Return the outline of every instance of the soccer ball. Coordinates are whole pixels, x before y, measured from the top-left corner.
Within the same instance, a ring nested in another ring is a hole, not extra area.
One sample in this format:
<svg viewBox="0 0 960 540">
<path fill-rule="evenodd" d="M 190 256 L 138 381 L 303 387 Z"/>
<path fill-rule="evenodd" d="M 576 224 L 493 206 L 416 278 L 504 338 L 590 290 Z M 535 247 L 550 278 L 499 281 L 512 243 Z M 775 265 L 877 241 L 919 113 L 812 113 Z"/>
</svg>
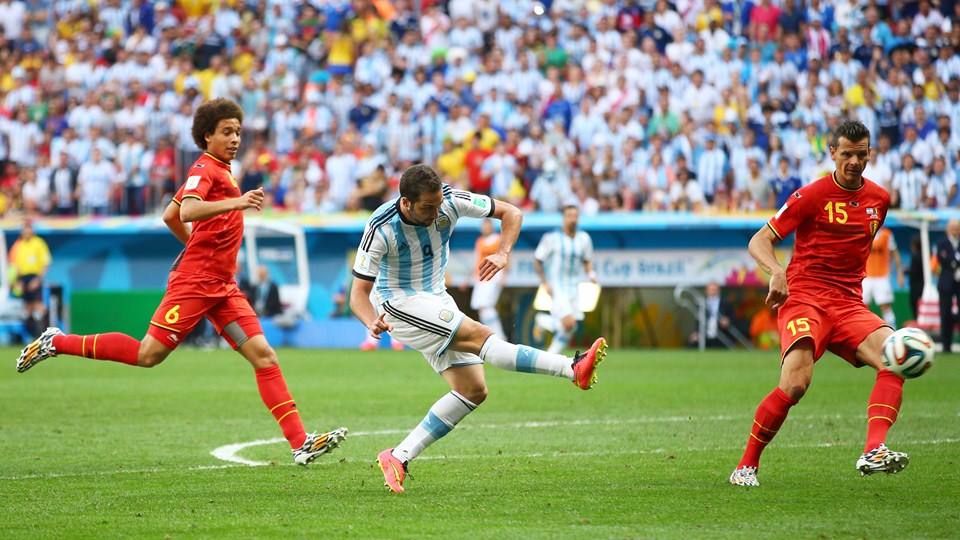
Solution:
<svg viewBox="0 0 960 540">
<path fill-rule="evenodd" d="M 915 328 L 903 328 L 896 331 L 885 340 L 882 351 L 882 359 L 886 368 L 903 378 L 917 378 L 930 368 L 934 359 L 934 344 L 930 337 L 922 330 Z"/>
</svg>

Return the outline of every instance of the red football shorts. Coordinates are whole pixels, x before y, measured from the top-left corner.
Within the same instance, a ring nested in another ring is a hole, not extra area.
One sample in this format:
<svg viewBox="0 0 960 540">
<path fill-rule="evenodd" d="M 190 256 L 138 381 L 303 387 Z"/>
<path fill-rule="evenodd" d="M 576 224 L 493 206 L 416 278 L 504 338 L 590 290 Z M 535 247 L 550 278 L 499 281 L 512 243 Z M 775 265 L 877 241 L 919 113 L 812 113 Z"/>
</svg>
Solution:
<svg viewBox="0 0 960 540">
<path fill-rule="evenodd" d="M 204 317 L 211 321 L 218 333 L 235 349 L 254 336 L 263 334 L 259 319 L 235 281 L 228 282 L 218 279 L 196 274 L 185 274 L 174 271 L 169 276 L 167 289 L 161 302 L 151 319 L 148 333 L 170 349 L 175 349 Z"/>
<path fill-rule="evenodd" d="M 814 346 L 814 361 L 818 360 L 827 349 L 856 367 L 864 365 L 856 357 L 856 349 L 872 332 L 887 325 L 882 319 L 872 312 L 858 299 L 830 299 L 799 295 L 790 295 L 778 314 L 778 326 L 781 342 L 781 360 L 796 343 L 805 338 L 812 339 Z"/>
</svg>

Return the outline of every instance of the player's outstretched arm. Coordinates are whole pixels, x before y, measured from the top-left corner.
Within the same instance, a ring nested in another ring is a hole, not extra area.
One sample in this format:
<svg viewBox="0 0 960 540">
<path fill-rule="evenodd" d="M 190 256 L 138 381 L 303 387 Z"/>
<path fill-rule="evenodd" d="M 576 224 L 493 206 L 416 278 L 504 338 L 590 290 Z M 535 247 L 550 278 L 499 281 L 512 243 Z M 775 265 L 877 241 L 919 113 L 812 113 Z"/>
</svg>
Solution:
<svg viewBox="0 0 960 540">
<path fill-rule="evenodd" d="M 479 268 L 479 277 L 481 281 L 486 281 L 492 278 L 507 265 L 510 254 L 518 238 L 523 218 L 522 212 L 512 204 L 495 199 L 492 217 L 501 221 L 500 245 L 497 252 L 486 257 Z"/>
<path fill-rule="evenodd" d="M 180 220 L 185 223 L 202 220 L 232 211 L 254 208 L 258 210 L 262 208 L 264 197 L 263 188 L 258 188 L 244 193 L 241 197 L 216 201 L 204 201 L 185 195 L 180 208 Z"/>
<path fill-rule="evenodd" d="M 366 326 L 371 336 L 379 339 L 381 333 L 391 331 L 392 327 L 384 321 L 385 314 L 378 317 L 374 307 L 370 300 L 370 294 L 375 282 L 360 278 L 355 278 L 352 285 L 350 295 L 350 307 L 355 316 Z"/>
<path fill-rule="evenodd" d="M 164 222 L 173 235 L 185 245 L 189 238 L 190 232 L 190 228 L 180 220 L 180 205 L 171 201 L 165 209 L 162 216 Z"/>
<path fill-rule="evenodd" d="M 767 305 L 774 309 L 782 306 L 788 295 L 786 276 L 784 269 L 776 258 L 774 246 L 780 240 L 768 225 L 764 225 L 751 239 L 748 246 L 748 251 L 762 269 L 770 275 L 769 291 L 766 300 Z"/>
</svg>

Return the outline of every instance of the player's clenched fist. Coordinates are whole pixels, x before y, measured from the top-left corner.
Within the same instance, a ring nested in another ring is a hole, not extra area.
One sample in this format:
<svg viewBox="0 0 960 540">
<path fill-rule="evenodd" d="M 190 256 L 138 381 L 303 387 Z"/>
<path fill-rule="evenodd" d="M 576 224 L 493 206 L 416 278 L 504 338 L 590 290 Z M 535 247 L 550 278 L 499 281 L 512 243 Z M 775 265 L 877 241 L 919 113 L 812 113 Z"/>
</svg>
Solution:
<svg viewBox="0 0 960 540">
<path fill-rule="evenodd" d="M 258 210 L 262 209 L 264 198 L 263 188 L 261 187 L 244 193 L 239 199 L 239 210 L 244 210 L 254 208 Z"/>
<path fill-rule="evenodd" d="M 786 275 L 784 272 L 775 272 L 770 279 L 768 295 L 766 299 L 766 303 L 770 308 L 775 309 L 783 305 L 788 295 L 788 291 Z"/>
</svg>

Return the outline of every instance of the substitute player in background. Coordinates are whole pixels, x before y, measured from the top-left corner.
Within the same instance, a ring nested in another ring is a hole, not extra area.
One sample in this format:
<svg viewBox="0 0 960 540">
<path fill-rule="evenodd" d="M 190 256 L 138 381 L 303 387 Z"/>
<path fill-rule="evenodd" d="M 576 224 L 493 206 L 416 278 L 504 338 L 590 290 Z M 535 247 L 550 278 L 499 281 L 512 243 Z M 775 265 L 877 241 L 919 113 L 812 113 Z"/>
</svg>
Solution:
<svg viewBox="0 0 960 540">
<path fill-rule="evenodd" d="M 596 284 L 597 279 L 592 267 L 593 247 L 591 237 L 584 231 L 578 231 L 579 209 L 574 205 L 566 205 L 563 209 L 562 229 L 544 234 L 536 249 L 534 265 L 541 283 L 552 298 L 550 325 L 543 322 L 536 323 L 555 334 L 547 352 L 559 353 L 566 347 L 579 322 L 584 318 L 579 301 L 579 285 L 583 275 Z"/>
<path fill-rule="evenodd" d="M 873 240 L 871 251 L 866 264 L 866 276 L 862 282 L 863 294 L 863 301 L 868 307 L 871 301 L 875 302 L 880 308 L 882 317 L 886 323 L 892 327 L 896 328 L 896 318 L 892 308 L 894 296 L 890 278 L 890 263 L 892 258 L 895 265 L 896 278 L 898 287 L 903 287 L 904 281 L 902 263 L 894 237 L 891 230 L 885 227 L 879 230 Z"/>
<path fill-rule="evenodd" d="M 596 380 L 596 367 L 605 355 L 606 341 L 599 337 L 586 353 L 578 353 L 571 358 L 509 343 L 496 336 L 491 329 L 465 316 L 446 291 L 444 277 L 449 255 L 449 239 L 460 217 L 491 217 L 502 221 L 499 249 L 484 259 L 480 269 L 480 281 L 490 280 L 507 265 L 509 255 L 519 235 L 523 213 L 510 204 L 442 184 L 436 172 L 423 164 L 410 167 L 401 175 L 400 197 L 382 205 L 368 220 L 357 254 L 353 272 L 356 278 L 350 300 L 352 311 L 376 337 L 385 331 L 422 353 L 434 370 L 443 377 L 451 389 L 432 406 L 425 417 L 399 445 L 382 451 L 377 458 L 386 486 L 394 492 L 402 492 L 408 464 L 428 446 L 451 431 L 458 423 L 484 401 L 488 393 L 482 364 L 486 362 L 506 370 L 554 375 L 571 381 L 580 389 L 589 389 Z M 371 303 L 371 291 L 375 292 L 376 306 Z"/>
<path fill-rule="evenodd" d="M 118 362 L 133 366 L 152 367 L 162 362 L 183 340 L 203 317 L 207 317 L 223 337 L 253 365 L 261 398 L 279 424 L 292 449 L 294 462 L 304 465 L 338 445 L 346 433 L 345 427 L 321 434 L 307 434 L 279 367 L 276 354 L 266 340 L 255 312 L 236 283 L 237 258 L 243 239 L 243 211 L 252 208 L 259 210 L 264 202 L 262 188 L 241 193 L 230 171 L 230 163 L 239 149 L 243 114 L 241 108 L 231 100 L 217 99 L 199 106 L 193 118 L 192 133 L 195 142 L 204 153 L 189 170 L 189 176 L 163 214 L 164 222 L 185 247 L 172 266 L 164 297 L 152 318 L 146 335 L 141 341 L 121 333 L 85 335 L 65 335 L 57 328 L 49 328 L 36 340 L 24 348 L 17 363 L 17 371 L 24 372 L 44 359 L 63 354 Z M 193 222 L 192 230 L 185 224 Z"/>
<path fill-rule="evenodd" d="M 781 340 L 781 369 L 779 385 L 760 402 L 742 459 L 728 480 L 734 485 L 759 486 L 757 474 L 762 451 L 778 432 L 791 407 L 801 399 L 810 384 L 815 363 L 828 349 L 856 367 L 869 365 L 878 371 L 876 381 L 867 406 L 867 434 L 864 452 L 856 462 L 856 468 L 863 474 L 899 472 L 909 463 L 906 454 L 889 450 L 884 443 L 889 429 L 896 420 L 901 403 L 903 379 L 882 367 L 881 344 L 893 332 L 890 327 L 862 303 L 861 285 L 874 237 L 884 222 L 891 197 L 884 188 L 861 176 L 870 154 L 868 129 L 857 120 L 839 123 L 831 138 L 829 151 L 836 167 L 834 172 L 796 191 L 770 221 L 754 235 L 749 244 L 749 251 L 760 267 L 771 275 L 766 303 L 773 308 L 779 307 L 778 323 Z M 775 257 L 774 245 L 796 231 L 794 252 L 786 272 Z"/>
<path fill-rule="evenodd" d="M 471 308 L 478 312 L 480 323 L 491 329 L 498 338 L 506 339 L 500 318 L 496 308 L 499 297 L 502 291 L 506 274 L 506 270 L 499 272 L 487 280 L 480 279 L 481 269 L 487 257 L 494 254 L 499 250 L 500 242 L 500 235 L 495 232 L 491 219 L 485 219 L 481 224 L 481 232 L 475 244 L 475 259 L 474 286 L 471 298 Z"/>
</svg>

